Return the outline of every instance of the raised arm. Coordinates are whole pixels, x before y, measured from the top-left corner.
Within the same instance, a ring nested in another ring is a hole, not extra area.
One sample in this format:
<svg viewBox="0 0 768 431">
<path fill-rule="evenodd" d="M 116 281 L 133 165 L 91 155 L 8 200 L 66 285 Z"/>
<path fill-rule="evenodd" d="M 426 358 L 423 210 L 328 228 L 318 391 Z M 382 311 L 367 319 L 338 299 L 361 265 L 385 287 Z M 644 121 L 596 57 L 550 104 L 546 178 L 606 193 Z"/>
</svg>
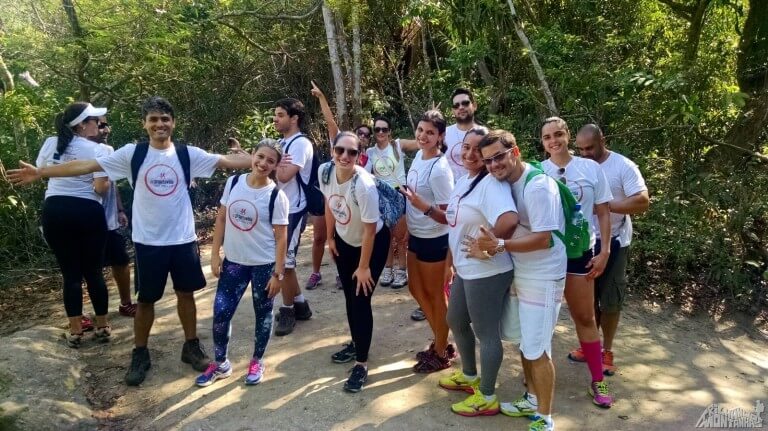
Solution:
<svg viewBox="0 0 768 431">
<path fill-rule="evenodd" d="M 326 120 L 328 134 L 330 141 L 333 141 L 339 133 L 339 129 L 325 95 L 317 86 L 314 81 L 311 81 L 312 89 L 310 90 L 312 95 L 318 99 L 325 122 Z"/>
<path fill-rule="evenodd" d="M 251 156 L 245 152 L 231 153 L 233 154 L 220 155 L 220 158 L 216 165 L 217 168 L 222 169 L 233 169 L 237 170 L 248 169 L 251 167 Z"/>
<path fill-rule="evenodd" d="M 61 177 L 72 177 L 87 174 L 104 170 L 100 166 L 94 159 L 88 159 L 84 160 L 77 160 L 61 164 L 38 167 L 19 160 L 19 169 L 7 170 L 7 177 L 12 184 L 23 185 L 31 183 L 42 178 Z"/>
</svg>

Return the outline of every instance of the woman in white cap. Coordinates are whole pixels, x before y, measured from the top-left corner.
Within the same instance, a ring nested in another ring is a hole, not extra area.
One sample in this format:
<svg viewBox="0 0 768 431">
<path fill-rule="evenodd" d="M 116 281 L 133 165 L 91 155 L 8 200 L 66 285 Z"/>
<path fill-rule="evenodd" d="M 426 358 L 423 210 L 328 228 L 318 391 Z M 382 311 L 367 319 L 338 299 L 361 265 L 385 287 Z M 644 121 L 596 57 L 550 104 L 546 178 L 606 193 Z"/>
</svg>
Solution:
<svg viewBox="0 0 768 431">
<path fill-rule="evenodd" d="M 63 295 L 65 310 L 69 321 L 68 346 L 75 348 L 80 346 L 83 334 L 82 309 L 82 282 L 85 278 L 89 296 L 94 308 L 96 328 L 94 338 L 105 342 L 112 334 L 107 319 L 108 293 L 102 273 L 102 259 L 107 236 L 107 227 L 102 202 L 102 195 L 108 191 L 109 183 L 106 174 L 102 172 L 66 178 L 52 178 L 48 181 L 42 213 L 42 225 L 44 238 L 54 253 L 63 276 Z M 98 136 L 99 117 L 106 114 L 107 108 L 95 108 L 90 103 L 76 102 L 67 106 L 55 119 L 57 136 L 46 139 L 35 162 L 38 167 L 54 164 L 60 164 L 75 160 L 92 159 L 105 155 L 105 151 L 95 142 L 85 138 Z"/>
</svg>

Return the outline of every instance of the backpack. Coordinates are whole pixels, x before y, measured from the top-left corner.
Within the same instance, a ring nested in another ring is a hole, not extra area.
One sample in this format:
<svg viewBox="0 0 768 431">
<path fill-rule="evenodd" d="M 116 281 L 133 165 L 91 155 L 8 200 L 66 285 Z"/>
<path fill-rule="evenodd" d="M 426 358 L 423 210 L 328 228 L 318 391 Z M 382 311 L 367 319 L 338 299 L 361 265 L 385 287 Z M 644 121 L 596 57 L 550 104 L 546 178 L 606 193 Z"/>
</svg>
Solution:
<svg viewBox="0 0 768 431">
<path fill-rule="evenodd" d="M 190 160 L 189 151 L 186 144 L 182 142 L 174 142 L 177 157 L 181 165 L 188 192 L 190 199 L 190 203 L 194 206 L 194 192 L 191 186 L 192 182 L 190 166 Z M 145 159 L 149 148 L 149 141 L 142 141 L 137 143 L 131 159 L 131 175 L 132 185 L 135 190 L 139 170 Z"/>
<path fill-rule="evenodd" d="M 379 197 L 379 209 L 380 215 L 385 225 L 390 229 L 394 227 L 405 212 L 405 197 L 391 186 L 375 177 L 373 177 Z M 334 166 L 334 162 L 329 162 L 324 167 L 322 174 L 322 180 L 325 185 L 329 184 L 331 172 Z M 355 190 L 359 174 L 355 173 L 352 179 L 351 188 L 351 192 L 354 203 L 359 206 Z"/>
<path fill-rule="evenodd" d="M 276 185 L 271 192 L 268 207 L 269 222 L 272 224 L 273 220 L 275 202 L 278 194 L 279 190 Z M 231 195 L 232 190 L 239 180 L 240 174 L 232 176 L 232 181 L 230 185 L 229 192 Z"/>
<path fill-rule="evenodd" d="M 553 179 L 557 185 L 560 198 L 565 218 L 565 234 L 557 230 L 553 231 L 554 236 L 558 237 L 565 245 L 568 259 L 573 259 L 581 257 L 589 248 L 590 242 L 590 234 L 588 222 L 581 211 L 581 207 L 570 190 L 564 183 Z M 546 175 L 542 168 L 541 163 L 535 162 L 528 162 L 534 169 L 526 176 L 524 187 L 536 176 L 542 174 Z M 553 246 L 552 240 L 549 247 Z"/>
<path fill-rule="evenodd" d="M 325 207 L 324 198 L 320 190 L 318 177 L 317 173 L 320 165 L 320 160 L 318 156 L 318 151 L 312 143 L 313 149 L 313 153 L 310 178 L 307 184 L 302 181 L 300 170 L 295 177 L 299 185 L 299 192 L 305 194 L 306 200 L 306 208 L 309 213 L 313 215 L 323 215 Z M 293 142 L 300 137 L 307 137 L 303 134 L 299 134 L 288 142 L 283 149 L 283 153 L 287 154 L 290 147 Z"/>
</svg>

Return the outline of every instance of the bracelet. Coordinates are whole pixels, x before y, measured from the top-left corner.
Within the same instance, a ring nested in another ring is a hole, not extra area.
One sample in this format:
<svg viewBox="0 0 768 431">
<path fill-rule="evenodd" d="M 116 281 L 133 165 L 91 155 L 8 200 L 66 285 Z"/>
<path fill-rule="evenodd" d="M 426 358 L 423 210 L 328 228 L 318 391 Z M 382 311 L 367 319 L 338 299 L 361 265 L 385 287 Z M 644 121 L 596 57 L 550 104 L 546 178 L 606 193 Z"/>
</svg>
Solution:
<svg viewBox="0 0 768 431">
<path fill-rule="evenodd" d="M 429 205 L 431 206 L 423 213 L 425 216 L 430 216 L 431 214 L 434 210 L 434 206 L 433 205 Z"/>
</svg>

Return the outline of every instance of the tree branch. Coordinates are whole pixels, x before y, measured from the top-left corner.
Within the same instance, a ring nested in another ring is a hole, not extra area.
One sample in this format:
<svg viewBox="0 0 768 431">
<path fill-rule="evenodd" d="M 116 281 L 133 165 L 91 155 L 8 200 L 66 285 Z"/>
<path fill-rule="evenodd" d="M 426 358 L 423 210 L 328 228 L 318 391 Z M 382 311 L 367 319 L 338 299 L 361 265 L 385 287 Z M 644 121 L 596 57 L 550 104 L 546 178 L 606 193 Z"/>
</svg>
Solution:
<svg viewBox="0 0 768 431">
<path fill-rule="evenodd" d="M 695 12 L 695 6 L 687 5 L 678 3 L 672 0 L 657 0 L 660 2 L 668 6 L 674 12 L 682 17 L 688 21 L 691 21 Z"/>
<path fill-rule="evenodd" d="M 259 11 L 235 11 L 219 15 L 211 19 L 217 21 L 222 18 L 229 17 L 238 17 L 249 16 L 257 19 L 270 20 L 304 20 L 316 12 L 320 7 L 323 2 L 322 0 L 316 0 L 306 11 L 302 12 L 298 15 L 280 14 L 270 15 L 264 14 Z"/>
<path fill-rule="evenodd" d="M 695 134 L 700 138 L 709 143 L 713 145 L 725 147 L 736 150 L 744 154 L 755 158 L 763 162 L 768 163 L 768 156 L 760 153 L 751 151 L 751 150 L 718 140 L 710 137 L 704 134 L 698 129 L 694 129 Z M 768 166 L 764 167 L 768 168 Z"/>
<path fill-rule="evenodd" d="M 240 37 L 244 40 L 251 46 L 266 54 L 282 56 L 283 55 L 289 55 L 284 52 L 271 51 L 265 48 L 257 43 L 253 40 L 238 27 L 218 18 L 215 22 L 229 28 L 233 31 Z"/>
</svg>

